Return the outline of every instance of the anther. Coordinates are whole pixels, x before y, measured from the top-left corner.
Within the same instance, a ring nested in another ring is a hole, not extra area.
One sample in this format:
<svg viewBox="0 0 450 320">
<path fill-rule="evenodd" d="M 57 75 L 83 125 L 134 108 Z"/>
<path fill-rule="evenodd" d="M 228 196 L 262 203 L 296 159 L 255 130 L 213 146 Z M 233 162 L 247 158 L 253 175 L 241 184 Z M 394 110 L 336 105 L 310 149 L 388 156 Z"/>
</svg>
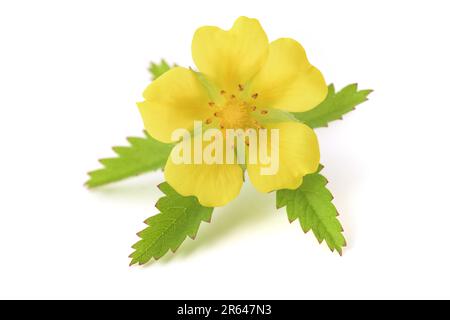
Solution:
<svg viewBox="0 0 450 320">
<path fill-rule="evenodd" d="M 215 117 L 218 117 L 219 115 L 218 111 L 217 113 L 216 111 L 214 114 Z"/>
<path fill-rule="evenodd" d="M 265 115 L 269 112 L 266 110 L 261 110 L 261 112 L 259 112 L 263 115 Z"/>
<path fill-rule="evenodd" d="M 225 90 L 221 90 L 220 93 L 221 95 L 225 95 L 226 93 L 226 91 Z"/>
<path fill-rule="evenodd" d="M 258 95 L 258 93 L 254 93 L 251 97 L 254 99 L 257 99 Z"/>
<path fill-rule="evenodd" d="M 257 129 L 261 129 L 262 127 L 258 121 L 256 120 L 254 120 L 254 124 Z"/>
<path fill-rule="evenodd" d="M 244 86 L 242 84 L 238 84 L 238 87 L 240 91 L 243 91 L 244 90 Z"/>
<path fill-rule="evenodd" d="M 209 119 L 206 119 L 205 123 L 207 124 L 211 124 L 212 123 L 212 119 L 208 118 Z"/>
<path fill-rule="evenodd" d="M 256 111 L 256 106 L 252 106 L 251 109 L 252 111 Z"/>
<path fill-rule="evenodd" d="M 214 107 L 215 105 L 215 103 L 214 102 L 210 102 L 207 104 L 211 107 Z"/>
<path fill-rule="evenodd" d="M 229 97 L 231 97 L 231 99 L 235 99 L 237 97 L 233 94 Z"/>
</svg>

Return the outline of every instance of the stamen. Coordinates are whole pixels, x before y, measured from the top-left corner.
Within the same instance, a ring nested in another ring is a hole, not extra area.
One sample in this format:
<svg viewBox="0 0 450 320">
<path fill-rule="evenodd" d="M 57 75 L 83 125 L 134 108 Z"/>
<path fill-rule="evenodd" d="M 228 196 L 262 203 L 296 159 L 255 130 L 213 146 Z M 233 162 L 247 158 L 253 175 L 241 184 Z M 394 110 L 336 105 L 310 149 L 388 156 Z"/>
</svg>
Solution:
<svg viewBox="0 0 450 320">
<path fill-rule="evenodd" d="M 259 112 L 263 115 L 265 115 L 269 112 L 266 110 L 261 110 L 261 112 Z"/>
<path fill-rule="evenodd" d="M 255 125 L 255 121 L 251 112 L 261 112 L 261 114 L 265 114 L 269 112 L 257 107 L 256 102 L 252 102 L 247 99 L 241 99 L 241 92 L 234 90 L 226 91 L 220 88 L 218 90 L 223 97 L 221 102 L 215 102 L 212 100 L 208 102 L 209 106 L 216 108 L 211 111 L 210 118 L 206 119 L 204 123 L 214 125 L 222 130 L 229 128 L 243 128 L 241 129 L 252 128 L 258 129 L 261 127 L 257 121 Z M 237 86 L 240 91 L 245 91 L 244 85 L 238 84 Z M 259 95 L 255 92 L 252 96 L 254 100 Z"/>
</svg>

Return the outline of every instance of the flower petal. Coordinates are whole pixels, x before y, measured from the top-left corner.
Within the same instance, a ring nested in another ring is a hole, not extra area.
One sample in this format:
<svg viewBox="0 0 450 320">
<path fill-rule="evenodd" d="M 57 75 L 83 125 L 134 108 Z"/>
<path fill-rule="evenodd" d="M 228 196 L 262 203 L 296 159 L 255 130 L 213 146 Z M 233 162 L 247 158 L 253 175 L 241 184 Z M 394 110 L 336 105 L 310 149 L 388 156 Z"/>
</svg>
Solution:
<svg viewBox="0 0 450 320">
<path fill-rule="evenodd" d="M 198 80 L 193 71 L 185 68 L 178 67 L 168 71 L 149 85 L 144 92 L 145 101 L 137 104 L 144 122 L 145 129 L 150 135 L 156 139 L 166 143 L 172 142 L 171 137 L 172 132 L 176 129 L 182 128 L 190 130 L 193 126 L 194 120 L 202 121 L 209 116 L 211 112 L 208 107 L 209 97 L 205 89 Z"/>
<path fill-rule="evenodd" d="M 269 54 L 265 64 L 252 81 L 250 89 L 252 93 L 258 93 L 258 105 L 262 107 L 268 107 L 285 110 L 291 112 L 303 112 L 312 109 L 325 99 L 328 89 L 325 81 L 320 71 L 310 64 L 303 48 L 297 41 L 287 38 L 281 38 L 271 43 L 269 47 Z"/>
<path fill-rule="evenodd" d="M 201 27 L 195 32 L 192 43 L 192 53 L 193 59 L 199 70 L 215 83 L 220 89 L 231 91 L 236 90 L 239 84 L 245 84 L 260 69 L 267 57 L 268 51 L 268 39 L 258 20 L 245 17 L 240 17 L 235 22 L 232 28 L 228 32 L 217 27 L 209 26 Z"/>
<path fill-rule="evenodd" d="M 216 207 L 223 206 L 235 198 L 239 193 L 244 180 L 243 173 L 241 166 L 237 164 L 198 164 L 190 163 L 192 164 L 176 163 L 174 160 L 174 153 L 179 152 L 176 146 L 173 150 L 166 164 L 164 171 L 166 181 L 179 193 L 184 196 L 196 196 L 201 204 L 208 207 Z M 193 139 L 190 141 L 192 155 L 194 151 L 194 144 Z M 203 148 L 205 147 L 205 143 L 203 143 Z"/>
<path fill-rule="evenodd" d="M 272 175 L 265 175 L 261 174 L 261 169 L 270 167 L 270 165 L 264 165 L 260 163 L 254 164 L 247 163 L 247 167 L 250 180 L 257 190 L 261 192 L 269 192 L 282 189 L 297 189 L 301 184 L 305 175 L 316 171 L 319 165 L 320 155 L 318 142 L 315 134 L 313 130 L 304 124 L 295 122 L 284 122 L 282 123 L 274 123 L 267 127 L 268 131 L 275 129 L 279 129 L 279 164 L 278 171 Z M 272 162 L 275 158 L 271 152 L 271 148 L 274 142 L 270 140 L 271 135 L 269 131 L 268 136 L 269 145 L 267 150 Z"/>
</svg>

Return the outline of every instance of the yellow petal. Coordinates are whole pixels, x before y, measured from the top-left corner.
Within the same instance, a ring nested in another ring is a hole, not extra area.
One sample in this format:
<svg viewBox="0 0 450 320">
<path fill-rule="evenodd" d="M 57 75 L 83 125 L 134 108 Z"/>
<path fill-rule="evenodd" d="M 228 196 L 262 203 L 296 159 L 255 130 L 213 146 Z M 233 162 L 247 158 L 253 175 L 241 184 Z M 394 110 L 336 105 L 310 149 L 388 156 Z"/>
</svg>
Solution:
<svg viewBox="0 0 450 320">
<path fill-rule="evenodd" d="M 179 161 L 175 161 L 176 153 L 180 151 L 175 146 L 166 164 L 164 171 L 166 181 L 179 193 L 184 196 L 196 196 L 201 204 L 208 207 L 216 207 L 223 206 L 235 198 L 239 194 L 243 181 L 243 172 L 239 164 L 194 164 L 194 160 L 193 156 L 194 150 L 194 144 L 193 139 L 189 142 L 191 144 L 192 160 L 190 164 L 179 163 Z M 204 142 L 202 150 L 209 144 Z"/>
<path fill-rule="evenodd" d="M 166 143 L 172 142 L 171 137 L 172 132 L 176 129 L 182 128 L 190 130 L 193 126 L 194 120 L 203 121 L 210 115 L 211 111 L 208 106 L 209 98 L 205 89 L 198 80 L 193 71 L 181 67 L 177 67 L 168 71 L 150 84 L 144 92 L 145 101 L 138 103 L 139 110 L 143 119 L 145 128 L 148 133 L 156 139 Z"/>
<path fill-rule="evenodd" d="M 228 32 L 217 27 L 209 26 L 201 27 L 195 32 L 192 43 L 192 53 L 193 59 L 199 70 L 215 83 L 219 88 L 228 91 L 237 90 L 239 84 L 245 84 L 261 67 L 267 57 L 268 51 L 268 39 L 258 20 L 245 17 L 240 17 L 235 22 L 232 28 Z"/>
<path fill-rule="evenodd" d="M 325 99 L 328 91 L 326 83 L 320 71 L 310 64 L 303 48 L 299 43 L 292 39 L 282 38 L 271 43 L 269 47 L 269 56 L 262 68 L 252 81 L 250 89 L 252 93 L 258 93 L 258 105 L 262 107 L 269 107 L 292 112 L 303 112 L 312 109 Z"/>
<path fill-rule="evenodd" d="M 267 127 L 268 131 L 275 129 L 279 129 L 279 164 L 278 171 L 272 175 L 265 175 L 261 174 L 261 169 L 270 167 L 270 164 L 264 165 L 260 163 L 254 164 L 247 163 L 247 167 L 250 180 L 257 190 L 261 192 L 269 192 L 282 189 L 296 189 L 301 185 L 304 175 L 315 172 L 319 166 L 320 155 L 318 142 L 314 131 L 306 125 L 295 122 L 285 122 L 281 123 L 274 123 Z M 270 151 L 274 141 L 269 139 L 268 153 L 272 160 L 276 158 Z M 268 137 L 272 135 L 269 132 Z"/>
</svg>

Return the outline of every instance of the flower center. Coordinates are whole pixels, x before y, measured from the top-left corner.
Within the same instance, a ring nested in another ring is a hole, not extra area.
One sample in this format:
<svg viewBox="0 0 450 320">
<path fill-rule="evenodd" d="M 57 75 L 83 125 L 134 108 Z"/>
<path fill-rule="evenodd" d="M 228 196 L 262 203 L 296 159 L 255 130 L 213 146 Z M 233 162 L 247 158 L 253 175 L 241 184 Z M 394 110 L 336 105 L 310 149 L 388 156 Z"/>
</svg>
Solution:
<svg viewBox="0 0 450 320">
<path fill-rule="evenodd" d="M 262 127 L 257 120 L 252 117 L 252 113 L 257 111 L 258 109 L 254 103 L 258 96 L 257 93 L 252 94 L 250 99 L 246 99 L 239 95 L 239 97 L 234 93 L 229 94 L 222 89 L 220 93 L 223 98 L 220 103 L 210 102 L 208 106 L 214 108 L 213 118 L 206 119 L 206 124 L 210 124 L 215 121 L 221 129 L 244 129 L 253 128 L 258 129 Z M 237 87 L 239 91 L 243 91 L 244 89 L 243 85 L 238 85 Z M 263 110 L 258 110 L 262 115 L 267 114 L 267 111 Z"/>
</svg>

